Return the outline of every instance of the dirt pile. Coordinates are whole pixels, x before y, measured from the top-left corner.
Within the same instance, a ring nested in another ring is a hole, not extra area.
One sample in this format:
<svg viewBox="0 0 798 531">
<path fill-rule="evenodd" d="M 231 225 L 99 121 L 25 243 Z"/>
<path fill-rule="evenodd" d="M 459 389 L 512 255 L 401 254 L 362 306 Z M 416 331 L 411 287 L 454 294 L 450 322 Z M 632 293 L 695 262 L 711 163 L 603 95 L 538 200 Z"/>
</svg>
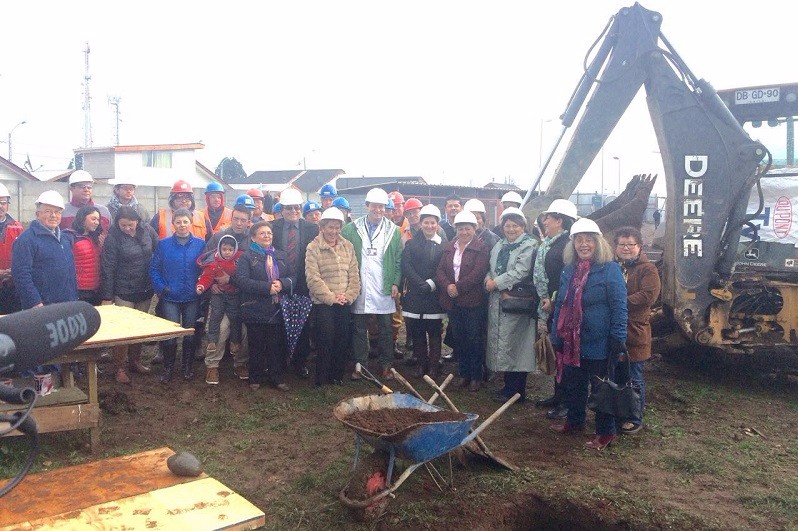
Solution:
<svg viewBox="0 0 798 531">
<path fill-rule="evenodd" d="M 390 434 L 395 433 L 415 424 L 439 422 L 462 421 L 466 419 L 466 415 L 449 411 L 436 411 L 430 412 L 412 408 L 394 408 L 390 409 L 364 410 L 355 412 L 345 418 L 349 423 L 355 426 L 374 433 L 383 434 Z"/>
</svg>

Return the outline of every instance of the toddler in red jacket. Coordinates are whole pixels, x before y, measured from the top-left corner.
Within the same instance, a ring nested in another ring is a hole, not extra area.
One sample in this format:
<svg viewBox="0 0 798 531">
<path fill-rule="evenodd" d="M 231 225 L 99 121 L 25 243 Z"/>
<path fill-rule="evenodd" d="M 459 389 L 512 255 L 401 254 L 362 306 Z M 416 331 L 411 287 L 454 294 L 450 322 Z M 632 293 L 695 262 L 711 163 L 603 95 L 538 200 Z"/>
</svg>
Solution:
<svg viewBox="0 0 798 531">
<path fill-rule="evenodd" d="M 220 238 L 216 251 L 206 252 L 198 258 L 197 262 L 203 270 L 196 287 L 196 293 L 201 294 L 209 290 L 211 291 L 210 304 L 210 312 L 207 331 L 208 335 L 208 343 L 206 349 L 206 354 L 213 354 L 217 349 L 221 322 L 226 313 L 230 322 L 230 351 L 234 353 L 239 352 L 241 340 L 241 328 L 239 318 L 239 312 L 240 300 L 237 288 L 229 282 L 223 285 L 218 283 L 217 278 L 227 275 L 232 277 L 235 271 L 237 260 L 243 251 L 238 249 L 238 243 L 232 235 L 225 235 Z"/>
</svg>

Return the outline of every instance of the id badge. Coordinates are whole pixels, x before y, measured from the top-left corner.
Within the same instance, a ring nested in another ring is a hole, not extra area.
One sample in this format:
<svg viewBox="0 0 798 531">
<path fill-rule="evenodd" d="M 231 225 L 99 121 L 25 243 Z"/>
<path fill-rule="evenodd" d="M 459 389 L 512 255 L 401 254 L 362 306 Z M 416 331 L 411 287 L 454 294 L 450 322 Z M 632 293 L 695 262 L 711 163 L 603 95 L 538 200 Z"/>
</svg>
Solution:
<svg viewBox="0 0 798 531">
<path fill-rule="evenodd" d="M 374 257 L 377 256 L 377 249 L 372 247 L 373 248 L 367 248 L 366 251 L 366 255 L 370 257 Z"/>
</svg>

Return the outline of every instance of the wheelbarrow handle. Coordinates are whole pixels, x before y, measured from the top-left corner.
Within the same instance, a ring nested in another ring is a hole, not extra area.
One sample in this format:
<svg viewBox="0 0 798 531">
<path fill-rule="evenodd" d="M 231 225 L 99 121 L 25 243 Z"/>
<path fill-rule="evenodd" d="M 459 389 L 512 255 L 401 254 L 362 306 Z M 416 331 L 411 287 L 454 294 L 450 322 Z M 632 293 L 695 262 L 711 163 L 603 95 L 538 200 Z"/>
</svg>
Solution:
<svg viewBox="0 0 798 531">
<path fill-rule="evenodd" d="M 420 394 L 412 385 L 409 381 L 404 378 L 400 373 L 393 368 L 390 368 L 391 372 L 396 380 L 406 387 L 414 396 L 423 401 L 426 401 Z"/>
</svg>

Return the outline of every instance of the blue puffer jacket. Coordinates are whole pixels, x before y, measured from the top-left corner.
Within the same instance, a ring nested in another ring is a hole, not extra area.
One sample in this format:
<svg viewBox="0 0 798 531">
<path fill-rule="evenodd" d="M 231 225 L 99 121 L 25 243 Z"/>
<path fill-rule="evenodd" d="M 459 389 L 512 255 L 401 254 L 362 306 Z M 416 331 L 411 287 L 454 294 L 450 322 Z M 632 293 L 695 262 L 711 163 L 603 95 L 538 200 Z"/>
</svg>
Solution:
<svg viewBox="0 0 798 531">
<path fill-rule="evenodd" d="M 11 266 L 12 278 L 23 309 L 31 308 L 40 303 L 47 304 L 78 300 L 75 266 L 72 248 L 74 242 L 73 235 L 65 231 L 60 231 L 60 240 L 37 220 L 33 220 L 25 231 L 14 241 L 12 249 Z"/>
<path fill-rule="evenodd" d="M 185 245 L 181 245 L 175 234 L 160 241 L 150 263 L 150 272 L 153 288 L 160 298 L 170 302 L 181 303 L 193 301 L 198 298 L 196 291 L 196 283 L 201 271 L 196 259 L 204 252 L 205 241 L 192 235 Z"/>
<path fill-rule="evenodd" d="M 581 357 L 589 359 L 606 359 L 608 355 L 608 342 L 610 336 L 625 344 L 627 331 L 627 293 L 626 286 L 620 266 L 615 261 L 602 264 L 592 264 L 582 298 L 583 316 L 581 330 Z M 556 328 L 563 300 L 575 271 L 575 264 L 569 264 L 563 270 L 554 311 L 551 338 L 553 346 L 558 350 L 562 348 L 563 339 L 557 336 Z"/>
</svg>

